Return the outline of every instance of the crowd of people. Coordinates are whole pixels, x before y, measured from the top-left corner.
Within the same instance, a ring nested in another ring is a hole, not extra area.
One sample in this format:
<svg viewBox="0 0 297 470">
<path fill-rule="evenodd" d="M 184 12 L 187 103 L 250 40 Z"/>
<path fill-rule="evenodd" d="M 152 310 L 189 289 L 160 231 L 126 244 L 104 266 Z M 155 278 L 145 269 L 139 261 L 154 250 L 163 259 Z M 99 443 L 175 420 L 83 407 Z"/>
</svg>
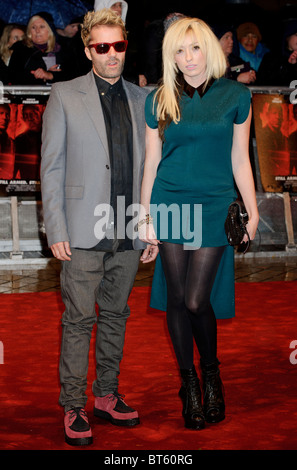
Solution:
<svg viewBox="0 0 297 470">
<path fill-rule="evenodd" d="M 30 18 L 26 26 L 15 24 L 10 24 L 5 26 L 0 40 L 1 67 L 0 78 L 5 85 L 42 85 L 51 84 L 57 81 L 61 81 L 68 80 L 86 72 L 86 61 L 81 40 L 78 34 L 81 18 L 73 18 L 70 23 L 63 29 L 59 29 L 55 28 L 52 17 L 48 12 L 39 12 Z"/>
<path fill-rule="evenodd" d="M 8 24 L 3 26 L 0 41 L 0 81 L 6 85 L 49 85 L 55 82 L 68 80 L 87 73 L 90 69 L 90 63 L 86 58 L 80 32 L 83 17 L 73 17 L 63 29 L 57 28 L 50 13 L 43 11 L 31 17 L 26 25 Z M 282 38 L 279 45 L 271 47 L 262 33 L 257 21 L 245 21 L 234 24 L 224 20 L 206 21 L 214 31 L 222 47 L 228 62 L 226 77 L 249 85 L 270 86 L 289 86 L 290 82 L 296 78 L 297 66 L 297 19 L 291 18 L 280 26 L 283 30 Z M 124 75 L 128 80 L 141 86 L 157 84 L 162 74 L 162 42 L 166 28 L 176 18 L 185 14 L 181 11 L 177 13 L 170 11 L 164 17 L 151 20 L 146 23 L 141 37 L 137 38 L 137 50 L 131 48 L 127 51 Z M 128 10 L 128 3 L 124 1 L 114 3 L 114 0 L 95 0 L 93 9 L 112 8 L 126 22 Z"/>
</svg>

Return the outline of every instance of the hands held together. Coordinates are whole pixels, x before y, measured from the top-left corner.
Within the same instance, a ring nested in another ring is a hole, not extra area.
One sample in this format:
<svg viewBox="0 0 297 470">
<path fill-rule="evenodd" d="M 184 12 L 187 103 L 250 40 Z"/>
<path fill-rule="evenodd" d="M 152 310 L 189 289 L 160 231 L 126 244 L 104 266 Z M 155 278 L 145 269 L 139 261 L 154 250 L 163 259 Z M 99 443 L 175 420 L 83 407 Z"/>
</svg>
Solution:
<svg viewBox="0 0 297 470">
<path fill-rule="evenodd" d="M 139 239 L 148 244 L 144 250 L 140 259 L 144 263 L 148 263 L 155 260 L 159 251 L 158 245 L 160 241 L 156 239 L 155 231 L 151 222 L 147 222 L 138 225 L 139 229 Z M 58 242 L 52 245 L 51 248 L 53 255 L 58 259 L 62 261 L 71 261 L 71 252 L 70 245 L 68 241 Z"/>
<path fill-rule="evenodd" d="M 141 220 L 138 224 L 138 228 L 139 236 L 140 240 L 148 244 L 146 248 L 143 252 L 140 259 L 144 263 L 148 263 L 155 260 L 159 251 L 158 245 L 160 242 L 156 237 L 151 217 L 147 214 L 144 219 Z"/>
<path fill-rule="evenodd" d="M 139 239 L 147 244 L 147 246 L 144 250 L 140 258 L 143 263 L 148 263 L 154 261 L 158 255 L 159 249 L 158 245 L 161 243 L 156 237 L 151 217 L 148 215 L 143 219 L 138 224 Z M 59 242 L 52 245 L 51 248 L 53 255 L 58 259 L 62 261 L 71 261 L 71 252 L 70 245 L 68 241 L 63 242 Z M 258 222 L 259 218 L 255 217 L 252 219 L 250 219 L 247 225 L 247 229 L 251 240 L 255 238 Z M 247 235 L 245 235 L 241 243 L 246 243 L 248 239 Z"/>
</svg>

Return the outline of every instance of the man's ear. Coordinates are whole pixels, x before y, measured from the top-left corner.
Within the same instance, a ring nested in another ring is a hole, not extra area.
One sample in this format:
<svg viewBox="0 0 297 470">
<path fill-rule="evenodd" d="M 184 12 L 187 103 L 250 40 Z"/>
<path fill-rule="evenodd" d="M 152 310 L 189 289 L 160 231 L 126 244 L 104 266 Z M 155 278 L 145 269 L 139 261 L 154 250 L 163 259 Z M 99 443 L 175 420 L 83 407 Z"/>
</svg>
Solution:
<svg viewBox="0 0 297 470">
<path fill-rule="evenodd" d="M 87 47 L 85 47 L 85 53 L 88 59 L 92 61 L 91 52 L 90 54 L 90 49 Z"/>
</svg>

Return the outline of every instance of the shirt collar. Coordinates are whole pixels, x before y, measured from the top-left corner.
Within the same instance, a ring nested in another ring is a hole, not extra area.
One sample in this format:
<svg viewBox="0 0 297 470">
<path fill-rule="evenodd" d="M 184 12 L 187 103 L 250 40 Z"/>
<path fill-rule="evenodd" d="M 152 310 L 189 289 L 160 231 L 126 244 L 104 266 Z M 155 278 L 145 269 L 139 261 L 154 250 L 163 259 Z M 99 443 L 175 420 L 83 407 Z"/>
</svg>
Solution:
<svg viewBox="0 0 297 470">
<path fill-rule="evenodd" d="M 118 93 L 123 89 L 122 85 L 122 81 L 121 77 L 116 83 L 112 85 L 108 82 L 100 77 L 94 73 L 95 81 L 99 92 L 102 96 L 113 93 L 118 92 Z"/>
</svg>

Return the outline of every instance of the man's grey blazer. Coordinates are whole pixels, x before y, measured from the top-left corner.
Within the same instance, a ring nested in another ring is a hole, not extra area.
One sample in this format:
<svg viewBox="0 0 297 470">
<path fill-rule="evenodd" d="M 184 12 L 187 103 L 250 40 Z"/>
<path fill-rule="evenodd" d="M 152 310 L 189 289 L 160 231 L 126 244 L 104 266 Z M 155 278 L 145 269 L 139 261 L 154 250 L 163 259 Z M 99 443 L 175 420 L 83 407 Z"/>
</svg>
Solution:
<svg viewBox="0 0 297 470">
<path fill-rule="evenodd" d="M 44 223 L 49 246 L 55 243 L 63 241 L 69 241 L 71 247 L 90 248 L 96 245 L 99 240 L 94 231 L 95 224 L 98 219 L 94 214 L 95 207 L 101 204 L 110 204 L 111 175 L 108 144 L 103 113 L 98 92 L 92 71 L 86 75 L 73 80 L 54 84 L 43 116 L 41 174 L 41 181 Z M 131 115 L 133 132 L 133 203 L 139 203 L 141 183 L 145 154 L 145 125 L 144 106 L 146 97 L 149 91 L 123 80 L 123 85 L 126 93 Z M 136 238 L 133 243 L 134 248 L 139 249 L 145 246 Z"/>
</svg>

